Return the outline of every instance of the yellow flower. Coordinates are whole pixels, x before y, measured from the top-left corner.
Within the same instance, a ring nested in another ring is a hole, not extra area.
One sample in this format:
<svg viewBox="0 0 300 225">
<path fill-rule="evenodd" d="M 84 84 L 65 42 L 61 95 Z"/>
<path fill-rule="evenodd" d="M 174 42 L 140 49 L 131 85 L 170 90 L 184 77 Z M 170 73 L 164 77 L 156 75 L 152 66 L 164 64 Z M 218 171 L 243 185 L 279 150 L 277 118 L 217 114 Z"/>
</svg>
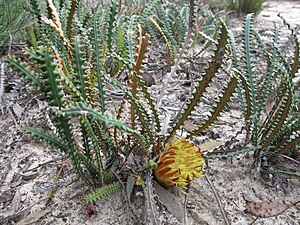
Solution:
<svg viewBox="0 0 300 225">
<path fill-rule="evenodd" d="M 158 165 L 155 171 L 155 176 L 160 183 L 165 186 L 170 187 L 185 187 L 195 178 L 203 176 L 203 169 L 204 159 L 200 151 L 194 144 L 190 142 L 185 139 L 180 139 L 174 138 L 171 142 L 167 144 L 160 157 L 157 163 Z"/>
</svg>

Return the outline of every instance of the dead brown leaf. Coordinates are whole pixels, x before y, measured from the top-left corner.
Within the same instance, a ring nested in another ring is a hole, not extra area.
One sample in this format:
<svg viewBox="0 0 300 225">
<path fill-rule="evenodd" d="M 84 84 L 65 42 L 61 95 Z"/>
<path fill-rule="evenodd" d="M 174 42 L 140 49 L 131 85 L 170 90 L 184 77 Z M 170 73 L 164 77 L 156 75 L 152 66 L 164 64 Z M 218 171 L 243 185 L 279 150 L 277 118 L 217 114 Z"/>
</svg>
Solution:
<svg viewBox="0 0 300 225">
<path fill-rule="evenodd" d="M 192 132 L 198 128 L 198 126 L 194 124 L 190 121 L 189 120 L 185 120 L 183 125 L 183 129 L 187 131 L 188 132 Z"/>
<path fill-rule="evenodd" d="M 154 189 L 155 187 L 155 193 L 157 194 L 159 202 L 160 202 L 166 207 L 168 211 L 174 215 L 179 221 L 182 221 L 184 217 L 184 212 L 183 208 L 178 199 L 178 197 L 171 193 L 156 182 L 154 180 L 153 185 Z"/>
<path fill-rule="evenodd" d="M 198 146 L 201 150 L 201 151 L 205 152 L 203 151 L 207 152 L 211 152 L 218 147 L 223 144 L 223 142 L 213 141 L 211 142 L 206 142 L 202 144 L 198 145 Z"/>
<path fill-rule="evenodd" d="M 28 181 L 36 178 L 39 174 L 38 172 L 28 172 L 26 173 L 21 173 L 20 175 L 22 176 L 23 180 Z"/>
<path fill-rule="evenodd" d="M 258 217 L 265 218 L 276 216 L 282 213 L 293 205 L 294 204 L 286 204 L 271 202 L 254 202 L 246 201 L 246 207 L 245 205 L 246 211 Z"/>
<path fill-rule="evenodd" d="M 17 103 L 13 104 L 12 108 L 16 116 L 19 118 L 21 117 L 24 111 L 24 108 L 22 107 Z"/>
<path fill-rule="evenodd" d="M 12 204 L 11 205 L 13 210 L 16 212 L 19 210 L 21 201 L 21 194 L 19 189 L 17 189 L 17 190 L 12 201 Z"/>
<path fill-rule="evenodd" d="M 130 200 L 131 194 L 133 190 L 136 180 L 134 177 L 130 176 L 129 176 L 126 183 L 126 190 L 127 198 L 130 204 Z"/>
<path fill-rule="evenodd" d="M 11 201 L 13 198 L 15 193 L 14 193 L 12 189 L 8 190 L 7 190 L 3 192 L 0 196 L 0 203 L 11 202 Z"/>
<path fill-rule="evenodd" d="M 149 87 L 156 84 L 155 80 L 151 74 L 142 74 L 142 78 L 144 81 L 146 85 L 147 86 Z"/>
<path fill-rule="evenodd" d="M 47 209 L 45 210 L 37 211 L 33 213 L 28 215 L 28 216 L 24 218 L 19 222 L 18 221 L 17 225 L 26 225 L 34 223 L 38 221 L 52 210 L 48 209 Z"/>
</svg>

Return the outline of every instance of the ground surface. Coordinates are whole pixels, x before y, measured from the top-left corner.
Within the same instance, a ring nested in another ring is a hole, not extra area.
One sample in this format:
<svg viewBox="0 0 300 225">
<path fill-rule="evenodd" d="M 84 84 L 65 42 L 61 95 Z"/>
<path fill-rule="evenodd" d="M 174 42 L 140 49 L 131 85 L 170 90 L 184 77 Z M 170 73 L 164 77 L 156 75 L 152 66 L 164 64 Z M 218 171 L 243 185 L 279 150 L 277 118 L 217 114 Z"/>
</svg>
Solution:
<svg viewBox="0 0 300 225">
<path fill-rule="evenodd" d="M 44 124 L 43 113 L 44 105 L 35 95 L 29 96 L 23 96 L 24 86 L 14 86 L 15 82 L 12 78 L 8 78 L 8 83 L 18 90 L 17 94 L 7 94 L 2 102 L 3 108 L 0 119 L 0 224 L 84 224 L 89 225 L 94 224 L 115 225 L 132 224 L 127 204 L 124 200 L 124 193 L 118 193 L 111 197 L 97 203 L 95 207 L 97 214 L 89 218 L 86 211 L 82 209 L 81 197 L 89 190 L 77 180 L 70 168 L 70 163 L 63 154 L 42 144 L 33 141 L 23 136 L 19 130 L 22 123 L 29 120 Z M 263 179 L 257 169 L 252 169 L 253 159 L 251 154 L 236 157 L 232 159 L 222 160 L 209 160 L 206 170 L 208 176 L 220 198 L 223 206 L 232 224 L 250 224 L 256 218 L 245 211 L 245 200 L 285 203 L 300 201 L 300 181 L 289 177 L 273 177 L 269 179 Z M 187 224 L 193 225 L 204 224 L 224 224 L 218 205 L 210 187 L 205 179 L 198 179 L 193 184 L 187 196 L 186 206 L 187 210 Z M 263 32 L 271 28 L 273 21 L 279 21 L 276 16 L 278 12 L 284 12 L 283 16 L 291 23 L 300 26 L 300 2 L 294 1 L 269 1 L 256 20 L 256 26 Z M 211 129 L 210 136 L 195 141 L 201 142 L 209 140 L 224 142 L 234 135 L 236 131 L 241 125 L 241 112 L 233 107 L 231 111 L 225 115 L 220 124 Z M 254 224 L 299 224 L 300 218 L 300 209 L 296 207 L 291 207 L 283 213 L 275 217 L 257 220 Z M 141 190 L 134 190 L 131 206 L 137 215 L 142 215 L 142 206 L 143 199 Z M 182 224 L 165 210 L 161 216 L 164 224 Z M 46 204 L 47 195 L 52 188 L 54 190 L 52 199 Z M 184 200 L 184 194 L 174 192 L 178 197 L 178 201 L 183 204 Z M 160 86 L 159 77 L 155 77 L 157 85 L 150 87 L 157 90 Z M 59 177 L 58 182 L 53 182 L 58 173 Z M 241 24 L 238 19 L 231 24 Z M 235 25 L 235 31 L 238 32 L 239 27 Z M 175 207 L 179 215 L 181 209 Z M 168 110 L 177 108 L 171 105 Z"/>
</svg>

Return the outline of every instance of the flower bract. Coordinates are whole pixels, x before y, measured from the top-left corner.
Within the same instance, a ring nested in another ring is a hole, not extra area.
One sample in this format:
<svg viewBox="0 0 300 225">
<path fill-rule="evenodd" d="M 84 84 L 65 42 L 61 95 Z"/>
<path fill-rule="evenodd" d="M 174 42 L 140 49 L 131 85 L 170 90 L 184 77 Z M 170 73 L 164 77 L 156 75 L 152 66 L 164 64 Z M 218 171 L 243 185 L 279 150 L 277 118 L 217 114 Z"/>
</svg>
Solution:
<svg viewBox="0 0 300 225">
<path fill-rule="evenodd" d="M 200 151 L 194 144 L 183 138 L 181 139 L 174 138 L 170 143 L 166 144 L 165 148 L 159 158 L 157 163 L 158 165 L 155 171 L 155 176 L 158 181 L 163 185 L 169 187 L 187 187 L 192 180 L 198 177 L 203 177 L 203 171 L 204 159 Z"/>
</svg>

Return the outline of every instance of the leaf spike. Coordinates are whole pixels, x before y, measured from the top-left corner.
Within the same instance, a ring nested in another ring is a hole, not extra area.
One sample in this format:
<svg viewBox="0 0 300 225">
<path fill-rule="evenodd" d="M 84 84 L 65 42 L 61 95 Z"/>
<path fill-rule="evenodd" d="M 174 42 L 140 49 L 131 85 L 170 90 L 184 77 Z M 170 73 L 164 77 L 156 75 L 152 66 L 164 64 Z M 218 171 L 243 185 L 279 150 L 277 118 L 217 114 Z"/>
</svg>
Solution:
<svg viewBox="0 0 300 225">
<path fill-rule="evenodd" d="M 47 0 L 48 6 L 50 10 L 52 17 L 52 19 L 49 19 L 44 16 L 43 18 L 42 16 L 42 20 L 47 24 L 54 29 L 56 30 L 59 35 L 63 43 L 63 44 L 67 49 L 68 53 L 70 53 L 71 47 L 71 46 L 68 39 L 65 37 L 60 20 L 59 15 L 55 6 L 54 5 L 52 0 Z"/>
<path fill-rule="evenodd" d="M 155 19 L 151 18 L 149 18 L 150 22 L 156 27 L 164 39 L 168 47 L 172 61 L 174 61 L 174 57 L 175 59 L 172 47 L 170 42 L 163 30 L 160 26 L 156 21 Z"/>
<path fill-rule="evenodd" d="M 84 203 L 88 205 L 96 202 L 110 195 L 119 191 L 123 188 L 122 184 L 118 181 L 111 184 L 101 187 L 97 189 L 92 193 L 85 196 L 84 199 Z"/>
<path fill-rule="evenodd" d="M 275 157 L 288 151 L 290 148 L 300 144 L 300 134 L 297 138 L 293 139 L 291 140 L 293 141 L 289 141 L 285 143 L 281 146 L 282 147 L 278 149 L 280 150 L 273 153 L 273 157 Z"/>
<path fill-rule="evenodd" d="M 217 118 L 224 109 L 228 101 L 235 90 L 237 82 L 237 77 L 233 76 L 228 86 L 225 90 L 222 97 L 220 97 L 220 101 L 218 102 L 216 107 L 214 107 L 212 111 L 212 115 L 209 116 L 206 122 L 197 129 L 187 136 L 187 138 L 190 138 L 200 133 L 208 128 Z"/>
<path fill-rule="evenodd" d="M 187 102 L 183 109 L 183 112 L 178 112 L 182 114 L 181 115 L 177 117 L 177 121 L 174 121 L 174 123 L 172 127 L 169 131 L 169 138 L 167 139 L 171 138 L 184 122 L 192 112 L 196 106 L 206 90 L 206 89 L 210 84 L 218 71 L 221 67 L 222 66 L 225 55 L 224 53 L 228 43 L 228 30 L 224 22 L 221 21 L 221 34 L 218 40 L 218 44 L 214 53 L 212 60 L 208 63 L 208 67 L 205 72 L 201 81 L 199 81 L 196 85 L 196 89 L 195 91 Z"/>
</svg>

